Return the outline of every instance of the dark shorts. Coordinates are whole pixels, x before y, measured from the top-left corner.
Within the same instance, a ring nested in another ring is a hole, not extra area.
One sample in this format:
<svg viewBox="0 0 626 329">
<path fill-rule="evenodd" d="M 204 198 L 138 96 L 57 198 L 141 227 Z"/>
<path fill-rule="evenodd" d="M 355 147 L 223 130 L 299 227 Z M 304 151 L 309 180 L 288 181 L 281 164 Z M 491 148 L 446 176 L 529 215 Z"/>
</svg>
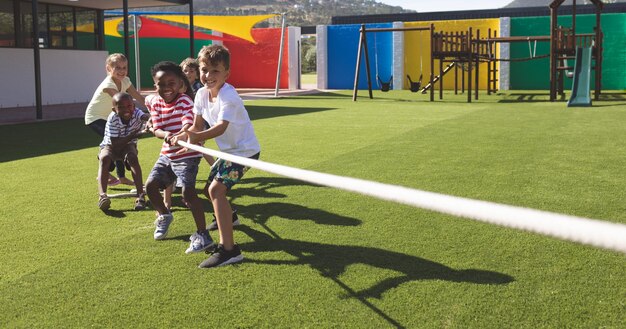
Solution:
<svg viewBox="0 0 626 329">
<path fill-rule="evenodd" d="M 137 145 L 134 143 L 129 143 L 119 148 L 114 148 L 110 145 L 106 145 L 100 149 L 99 155 L 98 155 L 100 159 L 107 155 L 111 157 L 113 161 L 118 160 L 126 160 L 127 154 L 131 154 L 138 155 Z"/>
<path fill-rule="evenodd" d="M 148 177 L 148 181 L 154 181 L 158 182 L 160 188 L 164 188 L 172 184 L 178 180 L 182 185 L 184 187 L 195 187 L 197 173 L 201 157 L 189 158 L 176 161 L 172 161 L 167 157 L 163 155 L 160 155 Z"/>
<path fill-rule="evenodd" d="M 214 180 L 222 183 L 229 189 L 240 181 L 243 176 L 250 168 L 236 163 L 235 163 L 218 158 L 212 166 L 207 181 L 207 186 Z M 259 159 L 260 153 L 258 153 L 248 158 L 253 159 Z"/>
<path fill-rule="evenodd" d="M 95 132 L 95 133 L 104 138 L 105 128 L 107 120 L 99 119 L 95 121 L 87 125 Z"/>
</svg>

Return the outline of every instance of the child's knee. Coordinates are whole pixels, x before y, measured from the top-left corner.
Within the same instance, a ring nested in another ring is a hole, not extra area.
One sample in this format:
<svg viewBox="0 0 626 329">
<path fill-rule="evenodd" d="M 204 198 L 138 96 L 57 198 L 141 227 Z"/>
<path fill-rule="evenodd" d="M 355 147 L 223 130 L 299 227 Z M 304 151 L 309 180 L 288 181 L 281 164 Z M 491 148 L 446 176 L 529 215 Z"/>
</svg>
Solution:
<svg viewBox="0 0 626 329">
<path fill-rule="evenodd" d="M 110 155 L 106 154 L 103 154 L 99 156 L 100 163 L 102 163 L 104 168 L 105 167 L 108 168 L 108 167 L 113 161 L 112 157 Z"/>
<path fill-rule="evenodd" d="M 131 167 L 138 167 L 139 165 L 139 161 L 137 155 L 132 153 L 130 153 L 126 155 L 125 163 L 126 162 Z"/>
<path fill-rule="evenodd" d="M 145 186 L 147 191 L 159 190 L 160 186 L 159 182 L 153 179 L 149 178 L 148 179 Z"/>
<path fill-rule="evenodd" d="M 214 180 L 209 186 L 207 190 L 210 199 L 213 200 L 217 198 L 225 196 L 227 191 L 227 186 L 222 183 L 216 180 Z"/>
<path fill-rule="evenodd" d="M 136 154 L 132 153 L 128 153 L 126 156 L 126 161 L 130 164 L 132 165 L 138 163 L 138 158 Z"/>
<path fill-rule="evenodd" d="M 197 198 L 197 193 L 194 186 L 183 186 L 182 190 L 182 194 L 185 199 L 190 200 L 196 198 Z"/>
</svg>

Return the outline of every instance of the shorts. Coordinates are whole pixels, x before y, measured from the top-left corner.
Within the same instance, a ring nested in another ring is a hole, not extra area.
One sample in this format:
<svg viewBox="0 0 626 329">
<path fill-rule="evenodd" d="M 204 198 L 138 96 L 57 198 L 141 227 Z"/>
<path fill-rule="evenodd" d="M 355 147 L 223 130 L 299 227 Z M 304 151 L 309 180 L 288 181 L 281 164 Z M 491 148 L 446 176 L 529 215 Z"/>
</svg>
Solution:
<svg viewBox="0 0 626 329">
<path fill-rule="evenodd" d="M 183 187 L 191 187 L 195 188 L 197 174 L 201 157 L 188 158 L 180 160 L 174 161 L 163 155 L 160 155 L 148 177 L 148 181 L 156 181 L 159 183 L 159 187 L 163 189 L 177 181 L 181 183 Z"/>
<path fill-rule="evenodd" d="M 103 119 L 98 119 L 87 125 L 89 127 L 96 133 L 101 137 L 104 137 L 106 122 L 108 121 Z"/>
<path fill-rule="evenodd" d="M 222 183 L 230 190 L 234 185 L 238 183 L 249 168 L 245 166 L 235 163 L 218 158 L 213 165 L 209 174 L 207 181 L 207 186 L 214 180 Z M 258 159 L 260 155 L 260 152 L 248 158 L 252 159 Z"/>
<path fill-rule="evenodd" d="M 129 165 L 126 158 L 127 154 L 131 154 L 138 155 L 137 145 L 134 143 L 130 143 L 118 148 L 113 148 L 112 145 L 106 145 L 101 148 L 98 157 L 100 159 L 107 155 L 112 158 L 113 161 L 120 160 L 124 160 L 125 165 L 129 170 Z"/>
</svg>

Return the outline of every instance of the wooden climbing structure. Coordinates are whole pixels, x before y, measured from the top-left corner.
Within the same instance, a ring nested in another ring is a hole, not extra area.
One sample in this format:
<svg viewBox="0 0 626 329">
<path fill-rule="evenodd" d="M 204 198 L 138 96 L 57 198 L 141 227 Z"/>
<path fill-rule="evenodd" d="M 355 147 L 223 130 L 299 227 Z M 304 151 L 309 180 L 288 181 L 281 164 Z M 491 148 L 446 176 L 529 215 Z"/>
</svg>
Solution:
<svg viewBox="0 0 626 329">
<path fill-rule="evenodd" d="M 597 101 L 600 95 L 602 86 L 601 82 L 602 78 L 603 44 L 603 33 L 601 27 L 601 15 L 604 5 L 601 0 L 590 0 L 595 7 L 596 15 L 596 23 L 593 34 L 577 34 L 576 29 L 576 0 L 572 1 L 572 24 L 571 28 L 559 26 L 557 22 L 558 16 L 558 10 L 565 0 L 554 0 L 550 5 L 551 17 L 550 40 L 551 44 L 550 69 L 550 101 L 556 101 L 557 94 L 564 95 L 563 84 L 564 76 L 567 76 L 567 72 L 571 71 L 575 68 L 568 65 L 567 62 L 574 62 L 577 50 L 580 48 L 591 48 L 591 58 L 594 64 L 591 68 L 595 74 L 594 97 Z"/>
</svg>

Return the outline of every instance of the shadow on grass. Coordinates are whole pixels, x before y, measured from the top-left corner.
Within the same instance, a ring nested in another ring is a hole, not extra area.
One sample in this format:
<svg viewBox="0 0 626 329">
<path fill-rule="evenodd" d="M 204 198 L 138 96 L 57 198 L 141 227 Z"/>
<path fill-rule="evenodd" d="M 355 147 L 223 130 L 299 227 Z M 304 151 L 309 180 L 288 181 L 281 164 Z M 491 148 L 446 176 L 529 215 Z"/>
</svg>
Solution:
<svg viewBox="0 0 626 329">
<path fill-rule="evenodd" d="M 504 97 L 497 103 L 525 103 L 550 102 L 550 96 L 549 92 L 541 91 L 535 92 L 507 93 L 502 93 L 496 94 L 500 97 Z M 626 93 L 611 91 L 601 93 L 600 98 L 597 100 L 593 99 L 593 90 L 591 91 L 592 103 L 592 107 L 607 107 L 622 106 L 626 104 L 626 103 L 614 103 L 617 102 L 626 102 Z M 556 102 L 564 102 L 568 101 L 568 94 L 561 95 L 557 95 Z M 602 104 L 607 102 L 612 102 L 615 104 Z M 568 104 L 564 104 L 565 107 Z"/>
<path fill-rule="evenodd" d="M 324 210 L 305 207 L 300 205 L 280 202 L 267 202 L 267 203 L 245 206 L 239 205 L 235 206 L 239 215 L 245 219 L 251 218 L 256 223 L 266 226 L 270 217 L 278 217 L 289 220 L 298 221 L 311 221 L 317 224 L 339 226 L 357 226 L 363 223 L 359 220 L 354 218 L 334 214 Z"/>
<path fill-rule="evenodd" d="M 284 252 L 293 256 L 296 260 L 261 260 L 247 257 L 245 261 L 250 263 L 276 265 L 306 265 L 317 270 L 320 274 L 332 280 L 344 290 L 347 298 L 355 298 L 393 326 L 399 328 L 405 327 L 369 301 L 370 297 L 380 299 L 385 292 L 411 281 L 430 280 L 440 280 L 478 284 L 507 284 L 513 282 L 514 278 L 506 274 L 491 271 L 476 269 L 454 269 L 439 263 L 422 258 L 377 248 L 315 243 L 281 238 L 268 229 L 272 236 L 245 226 L 238 228 L 252 238 L 254 242 L 241 244 L 242 249 L 248 252 Z M 386 278 L 365 289 L 357 291 L 341 280 L 340 276 L 346 272 L 347 268 L 355 264 L 362 264 L 377 268 L 393 270 L 401 274 L 394 277 Z"/>
<path fill-rule="evenodd" d="M 110 209 L 102 212 L 107 215 L 107 216 L 115 218 L 125 218 L 126 216 L 125 212 L 124 210 Z"/>
<path fill-rule="evenodd" d="M 436 262 L 413 256 L 386 250 L 381 248 L 325 244 L 294 240 L 277 238 L 246 226 L 237 228 L 252 238 L 255 242 L 241 244 L 242 249 L 248 252 L 267 252 L 276 251 L 285 252 L 297 258 L 296 260 L 256 260 L 248 258 L 248 262 L 279 265 L 285 264 L 300 265 L 309 265 L 325 276 L 338 277 L 351 265 L 362 264 L 383 269 L 390 269 L 403 274 L 399 276 L 386 279 L 366 289 L 356 292 L 353 297 L 376 298 L 380 299 L 385 291 L 398 287 L 402 283 L 418 280 L 441 280 L 479 284 L 505 284 L 513 282 L 514 278 L 508 275 L 492 271 L 475 269 L 454 269 Z"/>
<path fill-rule="evenodd" d="M 514 93 L 502 94 L 497 94 L 498 97 L 505 97 L 497 102 L 499 103 L 520 103 L 549 102 L 550 100 L 550 96 L 549 92 L 541 91 L 535 92 Z M 557 95 L 557 99 L 562 101 L 566 100 L 564 95 Z"/>
<path fill-rule="evenodd" d="M 320 92 L 322 93 L 309 94 L 293 96 L 286 97 L 286 98 L 291 99 L 321 99 L 326 98 L 330 99 L 337 98 L 352 98 L 352 94 L 341 93 L 335 92 Z"/>
<path fill-rule="evenodd" d="M 89 127 L 85 126 L 83 119 L 68 119 L 55 121 L 18 124 L 1 126 L 0 131 L 0 162 L 6 162 L 35 157 L 89 148 L 93 148 L 94 161 L 102 138 L 93 132 Z M 253 120 L 333 110 L 336 108 L 322 107 L 318 108 L 308 107 L 304 102 L 302 107 L 284 107 L 266 106 L 246 105 L 250 116 Z M 141 138 L 154 138 L 151 136 L 145 136 Z"/>
<path fill-rule="evenodd" d="M 228 193 L 232 200 L 235 200 L 240 197 L 273 198 L 283 198 L 288 197 L 284 194 L 271 191 L 271 189 L 276 188 L 294 186 L 318 186 L 309 183 L 289 178 L 279 177 L 254 177 L 252 178 L 244 177 L 242 181 Z"/>
<path fill-rule="evenodd" d="M 276 106 L 254 105 L 246 104 L 246 108 L 252 121 L 257 120 L 278 117 L 311 113 L 331 110 L 335 110 L 337 108 L 319 107 L 318 108 L 312 107 L 298 107 L 294 106 L 288 107 L 280 106 Z"/>
<path fill-rule="evenodd" d="M 5 125 L 0 128 L 0 147 L 4 150 L 0 154 L 0 162 L 5 162 L 34 157 L 94 147 L 94 161 L 97 153 L 97 146 L 103 139 L 93 132 L 89 127 L 85 126 L 83 118 L 57 121 L 19 124 L 13 125 Z"/>
<path fill-rule="evenodd" d="M 626 106 L 626 92 L 607 92 L 601 94 L 598 100 L 592 100 L 592 107 L 607 107 Z M 612 104 L 605 104 L 608 102 L 612 102 Z"/>
</svg>

